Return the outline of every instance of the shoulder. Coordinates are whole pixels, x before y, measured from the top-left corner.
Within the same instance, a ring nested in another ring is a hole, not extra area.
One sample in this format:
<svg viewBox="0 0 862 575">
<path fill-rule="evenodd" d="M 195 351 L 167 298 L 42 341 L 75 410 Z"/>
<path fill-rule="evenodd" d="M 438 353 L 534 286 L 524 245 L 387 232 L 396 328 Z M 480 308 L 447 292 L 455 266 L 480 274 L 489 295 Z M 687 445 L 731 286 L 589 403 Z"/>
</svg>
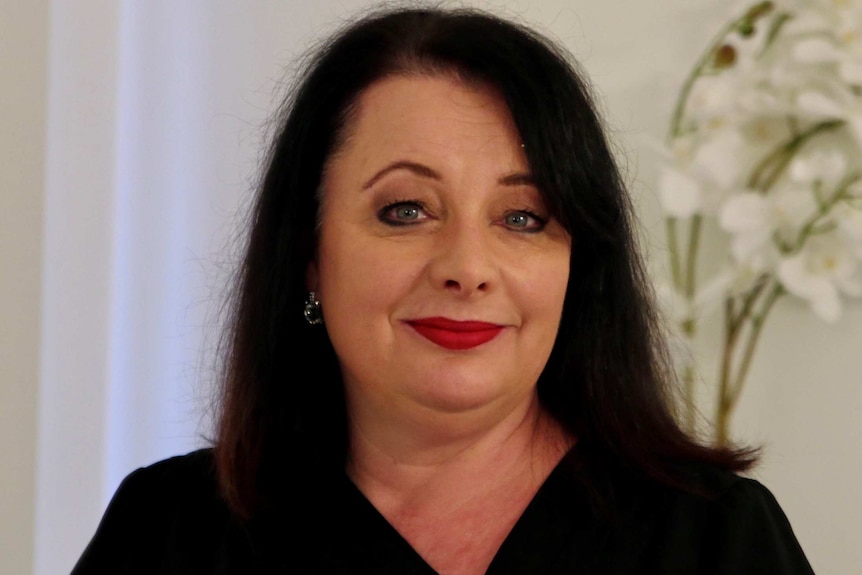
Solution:
<svg viewBox="0 0 862 575">
<path fill-rule="evenodd" d="M 773 517 L 786 519 L 776 499 L 769 489 L 757 480 L 727 472 L 720 472 L 721 476 L 719 487 L 714 496 L 707 496 L 707 500 L 711 500 L 716 513 L 723 515 L 743 515 Z"/>
<path fill-rule="evenodd" d="M 661 528 L 656 531 L 656 547 L 664 563 L 686 560 L 705 572 L 742 574 L 751 573 L 809 574 L 813 572 L 786 516 L 773 494 L 759 481 L 716 469 L 702 468 L 697 471 L 698 480 L 691 491 L 665 487 L 662 508 L 656 515 Z"/>
<path fill-rule="evenodd" d="M 145 494 L 175 497 L 191 494 L 201 495 L 216 490 L 215 469 L 211 449 L 201 449 L 190 453 L 169 458 L 138 469 L 128 475 L 121 484 L 116 495 L 124 495 L 134 492 L 138 495 Z"/>
<path fill-rule="evenodd" d="M 215 556 L 215 549 L 229 539 L 226 535 L 237 528 L 230 513 L 219 495 L 211 452 L 207 449 L 171 458 L 134 471 L 125 478 L 113 497 L 93 538 L 73 571 L 74 575 L 105 572 L 128 573 L 158 572 L 154 567 L 165 561 L 173 561 L 178 557 L 208 561 Z"/>
<path fill-rule="evenodd" d="M 105 519 L 115 515 L 117 519 L 133 521 L 136 527 L 146 526 L 148 521 L 179 521 L 186 515 L 204 516 L 226 512 L 219 495 L 211 450 L 204 449 L 184 455 L 173 457 L 136 470 L 124 479 L 113 498 L 106 513 Z"/>
<path fill-rule="evenodd" d="M 622 466 L 617 459 L 594 450 L 582 449 L 571 454 L 563 480 L 554 482 L 555 503 L 563 502 L 577 552 L 571 554 L 573 566 L 578 557 L 594 557 L 597 566 L 591 572 L 614 573 L 673 573 L 679 575 L 811 574 L 812 570 L 785 514 L 771 492 L 759 482 L 706 463 L 678 462 L 672 466 L 673 480 L 653 480 L 634 468 Z"/>
<path fill-rule="evenodd" d="M 664 487 L 669 499 L 677 506 L 694 510 L 707 514 L 712 521 L 769 520 L 789 526 L 786 516 L 771 491 L 757 480 L 724 470 L 708 466 L 697 466 L 688 476 L 689 483 L 687 488 L 671 487 Z"/>
</svg>

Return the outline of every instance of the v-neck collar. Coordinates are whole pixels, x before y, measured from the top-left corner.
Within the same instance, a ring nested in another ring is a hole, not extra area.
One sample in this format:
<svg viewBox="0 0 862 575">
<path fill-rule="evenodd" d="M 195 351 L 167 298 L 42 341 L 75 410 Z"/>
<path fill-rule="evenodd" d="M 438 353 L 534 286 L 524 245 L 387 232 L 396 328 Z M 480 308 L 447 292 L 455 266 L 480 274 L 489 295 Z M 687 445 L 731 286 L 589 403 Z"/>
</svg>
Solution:
<svg viewBox="0 0 862 575">
<path fill-rule="evenodd" d="M 251 528 L 250 537 L 263 562 L 273 572 L 342 574 L 393 574 L 438 575 L 435 571 L 371 503 L 343 471 L 311 473 L 294 479 L 291 487 L 281 494 L 280 503 Z M 566 454 L 546 479 L 501 545 L 487 570 L 486 575 L 542 574 L 569 573 L 572 565 L 577 565 L 582 573 L 608 573 L 629 572 L 622 567 L 640 558 L 646 538 L 643 525 L 628 511 L 623 511 L 627 518 L 620 523 L 597 506 L 605 487 L 615 483 L 619 476 L 600 472 L 589 451 L 579 444 Z M 621 501 L 612 502 L 608 509 L 628 509 L 629 504 Z M 627 557 L 615 559 L 615 550 L 627 548 Z"/>
<path fill-rule="evenodd" d="M 548 572 L 564 549 L 571 549 L 572 539 L 577 538 L 586 541 L 592 533 L 581 532 L 573 518 L 587 511 L 573 490 L 573 479 L 566 468 L 571 452 L 560 461 L 538 490 L 501 545 L 488 568 L 485 575 L 538 574 Z M 413 573 L 424 575 L 436 575 L 436 571 L 428 564 L 345 475 L 343 479 L 343 510 L 347 528 L 343 535 L 349 540 L 338 543 L 338 547 L 349 554 L 351 563 L 358 568 L 358 572 L 396 573 Z"/>
</svg>

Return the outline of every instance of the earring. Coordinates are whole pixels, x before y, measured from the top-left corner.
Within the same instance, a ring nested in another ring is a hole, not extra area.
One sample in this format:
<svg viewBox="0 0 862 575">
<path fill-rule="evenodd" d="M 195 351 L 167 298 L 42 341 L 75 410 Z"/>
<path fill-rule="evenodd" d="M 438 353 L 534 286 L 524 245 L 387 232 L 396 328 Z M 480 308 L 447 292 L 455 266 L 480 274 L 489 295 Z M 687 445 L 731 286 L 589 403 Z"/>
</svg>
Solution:
<svg viewBox="0 0 862 575">
<path fill-rule="evenodd" d="M 320 303 L 316 296 L 315 292 L 310 291 L 304 307 L 303 314 L 307 322 L 311 325 L 318 325 L 323 323 L 323 317 Z"/>
</svg>

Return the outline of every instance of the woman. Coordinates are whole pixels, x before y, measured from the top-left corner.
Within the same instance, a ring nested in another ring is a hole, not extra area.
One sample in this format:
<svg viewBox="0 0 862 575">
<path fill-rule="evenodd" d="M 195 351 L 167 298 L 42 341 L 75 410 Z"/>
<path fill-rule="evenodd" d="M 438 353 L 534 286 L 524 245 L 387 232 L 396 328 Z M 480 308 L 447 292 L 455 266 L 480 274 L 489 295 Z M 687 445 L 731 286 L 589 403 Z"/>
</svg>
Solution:
<svg viewBox="0 0 862 575">
<path fill-rule="evenodd" d="M 376 13 L 352 24 L 320 48 L 286 105 L 254 209 L 246 255 L 235 291 L 220 422 L 214 447 L 138 470 L 123 483 L 74 573 L 715 573 L 811 573 L 810 568 L 778 504 L 760 484 L 732 475 L 754 463 L 753 452 L 703 447 L 679 429 L 671 408 L 672 375 L 634 240 L 628 199 L 584 83 L 557 47 L 528 29 L 476 11 L 421 9 Z"/>
</svg>

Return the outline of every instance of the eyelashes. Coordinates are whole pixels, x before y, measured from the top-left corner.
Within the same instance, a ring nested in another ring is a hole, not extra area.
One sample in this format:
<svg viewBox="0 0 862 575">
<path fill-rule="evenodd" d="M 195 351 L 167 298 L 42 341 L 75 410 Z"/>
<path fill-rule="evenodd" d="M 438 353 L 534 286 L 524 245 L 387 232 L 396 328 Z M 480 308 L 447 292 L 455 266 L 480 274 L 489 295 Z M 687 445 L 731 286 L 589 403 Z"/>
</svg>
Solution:
<svg viewBox="0 0 862 575">
<path fill-rule="evenodd" d="M 535 233 L 543 230 L 548 223 L 548 219 L 537 214 L 533 211 L 529 209 L 521 209 L 507 212 L 503 219 L 506 226 L 512 229 L 525 233 Z"/>
<path fill-rule="evenodd" d="M 430 215 L 425 204 L 417 200 L 399 200 L 386 205 L 378 211 L 378 219 L 385 224 L 396 226 L 414 225 L 419 222 L 428 219 Z"/>
<path fill-rule="evenodd" d="M 377 217 L 383 224 L 395 227 L 418 225 L 427 220 L 435 217 L 426 204 L 420 200 L 399 200 L 385 204 L 377 213 Z M 539 215 L 533 208 L 520 208 L 518 209 L 505 210 L 497 222 L 510 230 L 521 233 L 536 233 L 542 231 L 550 220 L 546 217 Z"/>
</svg>

